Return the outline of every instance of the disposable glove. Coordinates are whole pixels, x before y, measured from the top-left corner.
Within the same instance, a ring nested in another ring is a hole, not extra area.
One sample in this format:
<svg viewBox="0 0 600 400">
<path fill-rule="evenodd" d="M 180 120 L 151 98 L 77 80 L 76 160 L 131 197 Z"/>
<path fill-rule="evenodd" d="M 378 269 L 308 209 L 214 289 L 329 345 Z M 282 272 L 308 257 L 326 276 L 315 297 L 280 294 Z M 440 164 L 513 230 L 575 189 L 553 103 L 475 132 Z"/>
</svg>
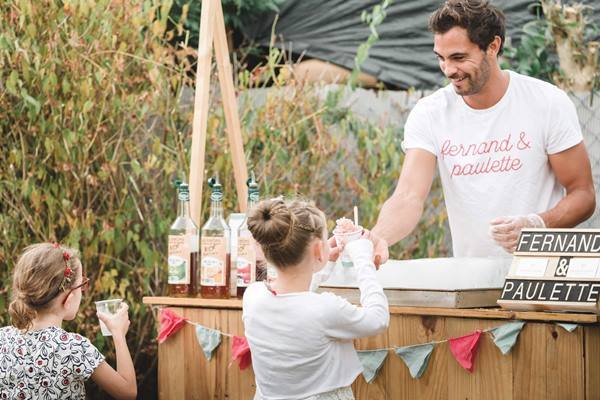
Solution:
<svg viewBox="0 0 600 400">
<path fill-rule="evenodd" d="M 499 217 L 491 221 L 489 230 L 490 236 L 494 239 L 496 243 L 509 253 L 513 253 L 517 246 L 520 233 L 522 229 L 529 228 L 545 228 L 545 224 L 543 220 L 538 214 L 532 213 L 532 214 L 517 216 L 509 216 Z"/>
</svg>

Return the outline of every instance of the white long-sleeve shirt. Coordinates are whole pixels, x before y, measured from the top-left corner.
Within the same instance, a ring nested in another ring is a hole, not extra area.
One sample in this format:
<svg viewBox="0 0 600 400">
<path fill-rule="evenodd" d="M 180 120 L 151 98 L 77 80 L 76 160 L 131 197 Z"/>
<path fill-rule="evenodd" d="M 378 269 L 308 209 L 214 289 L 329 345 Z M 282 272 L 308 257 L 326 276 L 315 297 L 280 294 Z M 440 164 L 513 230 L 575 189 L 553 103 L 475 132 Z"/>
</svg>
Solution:
<svg viewBox="0 0 600 400">
<path fill-rule="evenodd" d="M 245 335 L 249 343 L 257 386 L 263 400 L 297 400 L 350 385 L 363 370 L 351 340 L 358 338 L 375 335 L 386 329 L 389 323 L 388 303 L 381 286 L 376 279 L 373 258 L 373 247 L 370 241 L 363 239 L 347 243 L 346 248 L 357 270 L 357 278 L 361 296 L 361 307 L 354 306 L 346 300 L 331 293 L 318 294 L 310 291 L 274 295 L 262 281 L 251 285 L 246 290 L 243 301 L 243 319 L 245 327 Z"/>
</svg>

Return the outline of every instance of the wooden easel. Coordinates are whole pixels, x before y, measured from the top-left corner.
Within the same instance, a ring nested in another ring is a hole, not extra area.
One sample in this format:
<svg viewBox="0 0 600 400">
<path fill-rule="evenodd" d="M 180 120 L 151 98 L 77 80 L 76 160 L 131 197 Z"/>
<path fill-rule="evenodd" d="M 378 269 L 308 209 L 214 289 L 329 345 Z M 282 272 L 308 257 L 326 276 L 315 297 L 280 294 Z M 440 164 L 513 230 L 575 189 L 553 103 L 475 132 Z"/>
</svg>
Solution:
<svg viewBox="0 0 600 400">
<path fill-rule="evenodd" d="M 197 68 L 192 137 L 192 148 L 190 168 L 190 197 L 191 217 L 198 226 L 202 224 L 201 217 L 202 193 L 204 179 L 204 168 L 208 114 L 209 108 L 209 94 L 212 56 L 213 42 L 218 70 L 218 77 L 222 94 L 227 133 L 232 156 L 234 174 L 240 211 L 245 212 L 247 204 L 247 192 L 246 181 L 248 176 L 245 158 L 236 98 L 234 88 L 221 0 L 203 0 L 202 5 L 200 25 Z"/>
</svg>

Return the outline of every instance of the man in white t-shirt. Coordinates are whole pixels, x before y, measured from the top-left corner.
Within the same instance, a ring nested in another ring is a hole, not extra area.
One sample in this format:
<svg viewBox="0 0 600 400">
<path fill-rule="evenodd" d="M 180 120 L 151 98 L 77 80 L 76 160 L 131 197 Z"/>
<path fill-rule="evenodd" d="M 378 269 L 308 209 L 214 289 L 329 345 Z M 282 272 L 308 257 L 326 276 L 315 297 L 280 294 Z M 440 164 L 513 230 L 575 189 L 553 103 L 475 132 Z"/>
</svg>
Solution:
<svg viewBox="0 0 600 400">
<path fill-rule="evenodd" d="M 506 255 L 514 250 L 521 229 L 533 227 L 573 227 L 591 216 L 595 207 L 595 194 L 589 159 L 584 145 L 575 107 L 567 95 L 554 85 L 510 71 L 501 70 L 497 61 L 505 41 L 504 14 L 485 0 L 448 0 L 432 14 L 428 26 L 434 34 L 434 51 L 442 71 L 451 83 L 419 101 L 411 112 L 405 125 L 403 147 L 406 154 L 398 184 L 393 194 L 383 205 L 376 225 L 372 231 L 379 239 L 376 249 L 376 263 L 386 262 L 388 255 L 387 246 L 405 238 L 419 222 L 435 173 L 436 161 L 441 179 L 452 237 L 454 256 L 493 256 Z"/>
</svg>

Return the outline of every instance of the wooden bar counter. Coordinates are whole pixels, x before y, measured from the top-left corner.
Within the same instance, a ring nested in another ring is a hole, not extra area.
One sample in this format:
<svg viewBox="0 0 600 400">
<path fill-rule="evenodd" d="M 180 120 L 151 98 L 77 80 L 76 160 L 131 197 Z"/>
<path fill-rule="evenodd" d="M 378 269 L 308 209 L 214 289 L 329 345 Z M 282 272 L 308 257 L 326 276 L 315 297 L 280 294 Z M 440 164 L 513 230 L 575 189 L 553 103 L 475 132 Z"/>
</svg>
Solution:
<svg viewBox="0 0 600 400">
<path fill-rule="evenodd" d="M 501 325 L 511 320 L 522 320 L 526 322 L 511 353 L 503 356 L 488 334 L 482 335 L 475 361 L 474 373 L 470 373 L 461 368 L 452 356 L 447 343 L 438 344 L 433 351 L 428 368 L 420 379 L 413 379 L 401 359 L 391 351 L 377 377 L 371 384 L 367 384 L 361 374 L 353 384 L 353 390 L 357 399 L 364 400 L 438 399 L 501 400 L 519 399 L 600 400 L 600 324 L 598 315 L 562 313 L 516 312 L 497 309 L 460 309 L 390 306 L 391 319 L 389 329 L 380 335 L 356 341 L 356 349 L 374 349 L 418 344 L 465 335 L 477 329 L 486 329 Z M 230 338 L 222 337 L 221 345 L 215 351 L 211 361 L 207 361 L 196 339 L 194 326 L 189 324 L 158 347 L 158 387 L 160 399 L 239 400 L 253 399 L 254 393 L 254 376 L 251 368 L 241 372 L 235 364 L 230 366 Z M 166 307 L 193 322 L 231 334 L 243 335 L 241 300 L 186 299 L 163 297 L 144 297 L 144 303 L 153 306 Z M 569 332 L 553 322 L 564 322 L 580 324 L 573 332 Z"/>
</svg>

